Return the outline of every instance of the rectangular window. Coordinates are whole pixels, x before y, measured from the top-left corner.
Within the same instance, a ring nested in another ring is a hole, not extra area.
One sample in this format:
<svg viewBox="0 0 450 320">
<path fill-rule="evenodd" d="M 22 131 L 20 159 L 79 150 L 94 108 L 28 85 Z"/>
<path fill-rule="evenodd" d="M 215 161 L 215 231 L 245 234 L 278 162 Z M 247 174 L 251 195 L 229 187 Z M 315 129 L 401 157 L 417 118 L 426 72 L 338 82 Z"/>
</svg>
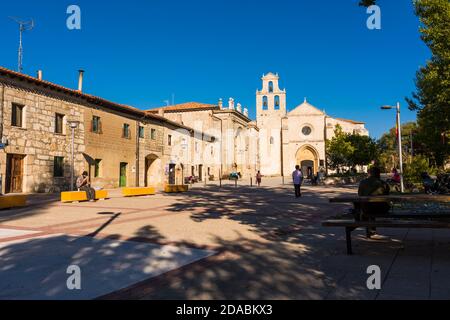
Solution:
<svg viewBox="0 0 450 320">
<path fill-rule="evenodd" d="M 11 125 L 17 127 L 23 127 L 23 111 L 24 107 L 23 105 L 13 104 L 12 105 L 12 114 Z"/>
<path fill-rule="evenodd" d="M 145 138 L 145 128 L 143 126 L 139 126 L 139 138 L 143 138 L 141 139 Z"/>
<path fill-rule="evenodd" d="M 99 178 L 101 175 L 100 169 L 101 163 L 102 160 L 100 159 L 95 159 L 94 164 L 95 168 L 94 169 L 94 176 L 95 178 Z"/>
<path fill-rule="evenodd" d="M 172 135 L 168 135 L 168 146 L 172 146 Z"/>
<path fill-rule="evenodd" d="M 156 140 L 156 129 L 151 129 L 151 138 L 152 140 Z"/>
<path fill-rule="evenodd" d="M 96 116 L 93 116 L 92 123 L 92 132 L 97 133 L 101 133 L 101 128 L 100 117 Z"/>
<path fill-rule="evenodd" d="M 54 157 L 54 177 L 64 177 L 64 157 Z"/>
<path fill-rule="evenodd" d="M 128 124 L 124 124 L 123 127 L 122 137 L 125 138 L 129 139 L 130 137 L 130 125 Z"/>
<path fill-rule="evenodd" d="M 55 133 L 59 134 L 63 134 L 64 116 L 64 115 L 56 113 L 55 118 Z"/>
</svg>

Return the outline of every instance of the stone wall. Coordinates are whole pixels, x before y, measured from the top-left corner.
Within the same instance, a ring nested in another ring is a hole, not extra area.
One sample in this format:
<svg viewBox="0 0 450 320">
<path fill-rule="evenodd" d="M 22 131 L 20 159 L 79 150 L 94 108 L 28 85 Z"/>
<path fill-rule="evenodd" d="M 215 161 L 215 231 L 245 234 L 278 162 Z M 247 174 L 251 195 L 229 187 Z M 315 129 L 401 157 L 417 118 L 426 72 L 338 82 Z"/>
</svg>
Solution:
<svg viewBox="0 0 450 320">
<path fill-rule="evenodd" d="M 8 145 L 5 150 L 0 156 L 0 170 L 2 177 L 2 194 L 5 190 L 7 154 L 14 154 L 22 155 L 24 159 L 22 192 L 49 192 L 69 189 L 71 172 L 71 145 L 72 139 L 70 131 L 66 124 L 70 120 L 83 121 L 84 110 L 81 105 L 55 97 L 44 91 L 35 91 L 25 83 L 21 83 L 16 86 L 11 84 L 6 85 L 2 90 L 2 118 L 3 127 L 2 134 L 8 141 Z M 75 153 L 75 172 L 81 171 L 84 167 L 82 155 L 84 148 L 85 129 L 82 122 L 80 126 L 76 131 L 74 141 Z M 13 103 L 24 106 L 23 119 L 23 127 L 19 128 L 12 126 L 12 107 Z M 55 178 L 53 174 L 54 168 L 54 157 L 64 157 L 64 176 Z M 64 130 L 62 134 L 55 133 L 55 119 L 56 113 L 65 115 Z"/>
<path fill-rule="evenodd" d="M 126 185 L 132 187 L 136 186 L 137 160 L 136 162 L 137 152 L 137 122 L 135 117 L 109 111 L 98 108 L 88 108 L 84 113 L 84 123 L 86 123 L 86 151 L 84 152 L 85 164 L 90 174 L 92 185 L 96 187 L 105 188 L 119 188 L 120 164 L 127 163 L 126 174 Z M 92 132 L 91 125 L 94 116 L 99 117 L 101 124 L 101 130 L 98 132 Z M 95 178 L 95 168 L 94 163 L 96 159 L 101 160 L 100 165 L 100 175 Z M 129 138 L 123 137 L 123 130 L 124 124 L 129 124 Z"/>
<path fill-rule="evenodd" d="M 164 146 L 164 126 L 161 126 L 161 122 L 151 121 L 148 123 L 143 124 L 145 129 L 144 138 L 140 138 L 139 149 L 140 158 L 139 163 L 140 180 L 138 185 L 142 186 L 150 186 L 161 187 L 164 182 L 164 169 L 162 161 Z M 152 166 L 146 169 L 146 159 Z M 155 130 L 155 135 L 153 140 L 151 135 L 152 129 Z M 154 176 L 155 173 L 158 176 Z"/>
</svg>

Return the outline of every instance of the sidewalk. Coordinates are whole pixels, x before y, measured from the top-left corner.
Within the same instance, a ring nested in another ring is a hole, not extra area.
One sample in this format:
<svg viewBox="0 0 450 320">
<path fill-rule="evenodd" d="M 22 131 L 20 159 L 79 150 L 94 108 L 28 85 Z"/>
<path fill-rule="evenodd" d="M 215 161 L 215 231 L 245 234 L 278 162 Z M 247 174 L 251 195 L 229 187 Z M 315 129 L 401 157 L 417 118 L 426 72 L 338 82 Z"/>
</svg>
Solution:
<svg viewBox="0 0 450 320">
<path fill-rule="evenodd" d="M 231 184 L 202 186 L 196 184 L 187 194 L 158 194 L 148 197 L 123 198 L 118 190 L 110 190 L 110 200 L 92 203 L 66 204 L 60 203 L 57 196 L 35 195 L 30 200 L 32 206 L 0 212 L 0 269 L 9 271 L 0 273 L 0 289 L 15 297 L 30 291 L 11 291 L 21 281 L 41 281 L 50 274 L 55 281 L 49 282 L 50 287 L 36 285 L 51 294 L 53 288 L 61 288 L 61 269 L 71 263 L 83 263 L 88 281 L 96 274 L 102 276 L 103 292 L 85 293 L 88 298 L 114 291 L 104 298 L 132 299 L 450 299 L 450 232 L 446 230 L 378 230 L 392 239 L 382 242 L 365 239 L 363 230 L 354 232 L 354 256 L 346 256 L 345 234 L 343 228 L 325 228 L 321 226 L 322 220 L 348 209 L 347 205 L 329 203 L 328 199 L 335 196 L 354 194 L 356 188 L 330 187 L 304 187 L 302 199 L 295 199 L 291 185 L 281 185 L 280 179 L 264 179 L 261 188 L 240 185 L 237 189 Z M 380 266 L 382 274 L 382 290 L 369 291 L 366 284 L 368 277 L 367 268 L 372 265 Z M 163 254 L 165 245 L 177 249 L 183 259 Z M 105 290 L 107 282 L 121 284 Z M 143 264 L 135 263 L 134 257 L 141 257 Z M 164 269 L 167 261 L 173 268 Z M 161 270 L 154 274 L 147 270 Z M 126 270 L 131 270 L 128 279 Z"/>
</svg>

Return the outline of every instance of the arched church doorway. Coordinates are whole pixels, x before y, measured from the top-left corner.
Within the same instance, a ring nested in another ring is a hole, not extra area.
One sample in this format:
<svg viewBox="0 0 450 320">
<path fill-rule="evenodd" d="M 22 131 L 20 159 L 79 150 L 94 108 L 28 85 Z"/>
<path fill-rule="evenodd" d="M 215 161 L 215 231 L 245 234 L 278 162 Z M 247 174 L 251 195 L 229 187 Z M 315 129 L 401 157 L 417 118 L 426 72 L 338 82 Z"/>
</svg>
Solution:
<svg viewBox="0 0 450 320">
<path fill-rule="evenodd" d="M 306 161 L 302 161 L 300 165 L 303 173 L 308 179 L 311 179 L 314 174 L 314 161 L 308 160 L 304 160 Z"/>
<path fill-rule="evenodd" d="M 162 184 L 161 160 L 158 156 L 152 154 L 146 157 L 145 162 L 145 186 L 157 186 Z"/>
<path fill-rule="evenodd" d="M 317 150 L 311 146 L 304 146 L 297 151 L 296 158 L 296 164 L 300 166 L 305 177 L 310 178 L 318 172 L 319 162 L 319 158 Z"/>
</svg>

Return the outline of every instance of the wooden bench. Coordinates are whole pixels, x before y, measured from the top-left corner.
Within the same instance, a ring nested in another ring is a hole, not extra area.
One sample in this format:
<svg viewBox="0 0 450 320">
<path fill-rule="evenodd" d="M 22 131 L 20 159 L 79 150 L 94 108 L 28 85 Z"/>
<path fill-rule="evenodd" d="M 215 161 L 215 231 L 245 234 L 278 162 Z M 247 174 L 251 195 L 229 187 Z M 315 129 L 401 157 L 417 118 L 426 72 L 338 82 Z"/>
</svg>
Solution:
<svg viewBox="0 0 450 320">
<path fill-rule="evenodd" d="M 411 220 L 388 220 L 366 221 L 344 220 L 327 220 L 322 223 L 322 226 L 327 227 L 344 227 L 346 232 L 347 254 L 352 255 L 353 253 L 352 248 L 352 244 L 351 233 L 355 230 L 359 228 L 410 228 L 433 229 L 446 229 L 450 228 L 450 222 L 431 221 Z"/>
<path fill-rule="evenodd" d="M 88 201 L 86 192 L 82 191 L 74 191 L 72 192 L 62 192 L 61 195 L 61 202 L 66 203 Z M 105 190 L 96 190 L 95 195 L 95 199 L 98 200 L 104 200 L 108 198 L 108 192 Z"/>
<path fill-rule="evenodd" d="M 122 189 L 122 193 L 124 197 L 129 197 L 144 196 L 155 195 L 156 193 L 156 191 L 154 187 L 131 187 L 129 188 L 124 188 Z"/>
<path fill-rule="evenodd" d="M 369 203 L 385 202 L 408 203 L 450 203 L 450 195 L 435 195 L 413 194 L 406 194 L 404 195 L 375 196 L 349 196 L 337 197 L 329 199 L 330 203 Z"/>
<path fill-rule="evenodd" d="M 7 209 L 26 206 L 27 202 L 27 196 L 25 195 L 8 195 L 4 196 L 0 196 L 0 209 Z"/>
<path fill-rule="evenodd" d="M 187 185 L 165 185 L 164 190 L 165 193 L 181 193 L 186 192 L 189 190 L 189 186 Z"/>
</svg>

